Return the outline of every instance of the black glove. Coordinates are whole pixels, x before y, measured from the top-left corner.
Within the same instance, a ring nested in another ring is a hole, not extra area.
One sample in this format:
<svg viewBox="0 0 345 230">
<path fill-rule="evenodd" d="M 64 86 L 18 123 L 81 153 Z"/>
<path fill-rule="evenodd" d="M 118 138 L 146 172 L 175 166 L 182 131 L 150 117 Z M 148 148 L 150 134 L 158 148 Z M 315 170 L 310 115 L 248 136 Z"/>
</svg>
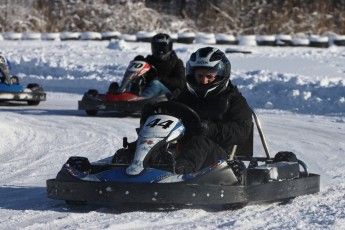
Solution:
<svg viewBox="0 0 345 230">
<path fill-rule="evenodd" d="M 135 80 L 131 82 L 131 86 L 129 92 L 131 92 L 131 93 L 139 95 L 141 89 L 140 82 L 137 78 L 136 80 Z"/>
<path fill-rule="evenodd" d="M 201 123 L 201 134 L 205 136 L 207 136 L 209 132 L 210 128 L 209 122 L 205 120 L 202 120 Z"/>
</svg>

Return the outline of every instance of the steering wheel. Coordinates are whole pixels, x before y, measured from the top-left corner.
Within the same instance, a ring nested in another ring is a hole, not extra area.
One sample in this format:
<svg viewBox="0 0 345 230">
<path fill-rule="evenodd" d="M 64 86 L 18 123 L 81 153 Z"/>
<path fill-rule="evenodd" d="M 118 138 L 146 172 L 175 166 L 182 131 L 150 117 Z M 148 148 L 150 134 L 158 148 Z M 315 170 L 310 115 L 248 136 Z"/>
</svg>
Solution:
<svg viewBox="0 0 345 230">
<path fill-rule="evenodd" d="M 151 103 L 145 105 L 143 108 L 141 113 L 140 126 L 143 126 L 148 117 L 154 114 L 164 114 L 173 116 L 181 119 L 183 123 L 187 130 L 191 130 L 193 125 L 193 130 L 201 130 L 201 120 L 199 116 L 193 109 L 186 105 L 179 102 L 173 101 L 163 101 L 155 104 L 151 104 Z"/>
</svg>

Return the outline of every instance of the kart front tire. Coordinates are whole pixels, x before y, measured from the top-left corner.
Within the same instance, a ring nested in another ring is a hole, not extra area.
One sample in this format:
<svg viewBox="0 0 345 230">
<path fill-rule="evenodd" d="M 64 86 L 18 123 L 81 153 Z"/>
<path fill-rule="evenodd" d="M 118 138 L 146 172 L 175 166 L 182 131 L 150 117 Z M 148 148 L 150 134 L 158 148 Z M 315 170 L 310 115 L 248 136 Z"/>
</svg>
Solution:
<svg viewBox="0 0 345 230">
<path fill-rule="evenodd" d="M 87 115 L 92 116 L 96 116 L 98 112 L 97 110 L 87 110 L 85 111 Z"/>
<path fill-rule="evenodd" d="M 39 105 L 40 101 L 27 101 L 27 104 L 31 106 L 34 106 Z"/>
</svg>

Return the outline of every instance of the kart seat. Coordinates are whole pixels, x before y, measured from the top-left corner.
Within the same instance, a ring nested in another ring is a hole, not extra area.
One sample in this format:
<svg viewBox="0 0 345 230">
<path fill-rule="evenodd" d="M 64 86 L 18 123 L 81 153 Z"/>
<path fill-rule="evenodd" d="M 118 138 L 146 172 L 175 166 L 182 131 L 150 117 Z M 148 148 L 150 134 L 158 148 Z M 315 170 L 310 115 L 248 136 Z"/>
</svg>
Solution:
<svg viewBox="0 0 345 230">
<path fill-rule="evenodd" d="M 257 132 L 259 136 L 261 143 L 266 155 L 266 157 L 261 159 L 267 160 L 268 159 L 272 159 L 269 152 L 268 147 L 262 128 L 258 117 L 254 111 L 252 109 L 252 113 L 254 120 L 249 137 L 248 138 L 243 144 L 238 145 L 234 145 L 233 149 L 229 155 L 229 160 L 233 160 L 235 156 L 244 160 L 250 160 L 253 158 L 254 152 L 253 148 L 254 140 L 254 125 L 256 126 Z"/>
<path fill-rule="evenodd" d="M 253 158 L 254 152 L 253 153 L 254 133 L 254 125 L 256 126 L 258 135 L 259 135 L 261 142 L 262 146 L 264 149 L 266 156 L 267 157 L 263 159 L 271 159 L 267 143 L 265 139 L 263 131 L 259 120 L 253 109 L 252 113 L 254 120 L 249 137 L 248 138 L 243 144 L 235 145 L 234 146 L 230 154 L 229 155 L 229 160 L 233 160 L 235 156 L 239 158 L 245 159 L 249 160 Z"/>
</svg>

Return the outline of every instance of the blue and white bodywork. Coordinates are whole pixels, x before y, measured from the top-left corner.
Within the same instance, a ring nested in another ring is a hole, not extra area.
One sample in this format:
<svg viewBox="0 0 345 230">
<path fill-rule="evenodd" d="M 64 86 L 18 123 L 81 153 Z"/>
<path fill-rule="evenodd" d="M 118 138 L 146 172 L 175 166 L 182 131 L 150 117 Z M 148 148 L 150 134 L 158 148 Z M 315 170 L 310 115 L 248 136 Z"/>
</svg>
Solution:
<svg viewBox="0 0 345 230">
<path fill-rule="evenodd" d="M 0 84 L 0 102 L 10 102 L 23 101 L 28 103 L 28 105 L 38 105 L 41 101 L 45 101 L 46 99 L 46 94 L 43 89 L 39 84 L 33 83 L 28 84 L 26 88 L 19 84 L 19 83 L 17 78 L 14 78 L 17 79 L 14 83 L 10 84 L 9 84 L 2 82 Z M 11 80 L 12 79 L 14 79 L 12 76 Z"/>
<path fill-rule="evenodd" d="M 155 115 L 148 118 L 140 132 L 137 140 L 137 144 L 134 159 L 130 166 L 126 170 L 127 175 L 137 175 L 141 173 L 144 169 L 145 159 L 148 159 L 150 152 L 154 149 L 153 147 L 161 146 L 176 140 L 184 134 L 185 130 L 181 120 L 177 118 L 171 116 L 165 115 Z"/>
</svg>

